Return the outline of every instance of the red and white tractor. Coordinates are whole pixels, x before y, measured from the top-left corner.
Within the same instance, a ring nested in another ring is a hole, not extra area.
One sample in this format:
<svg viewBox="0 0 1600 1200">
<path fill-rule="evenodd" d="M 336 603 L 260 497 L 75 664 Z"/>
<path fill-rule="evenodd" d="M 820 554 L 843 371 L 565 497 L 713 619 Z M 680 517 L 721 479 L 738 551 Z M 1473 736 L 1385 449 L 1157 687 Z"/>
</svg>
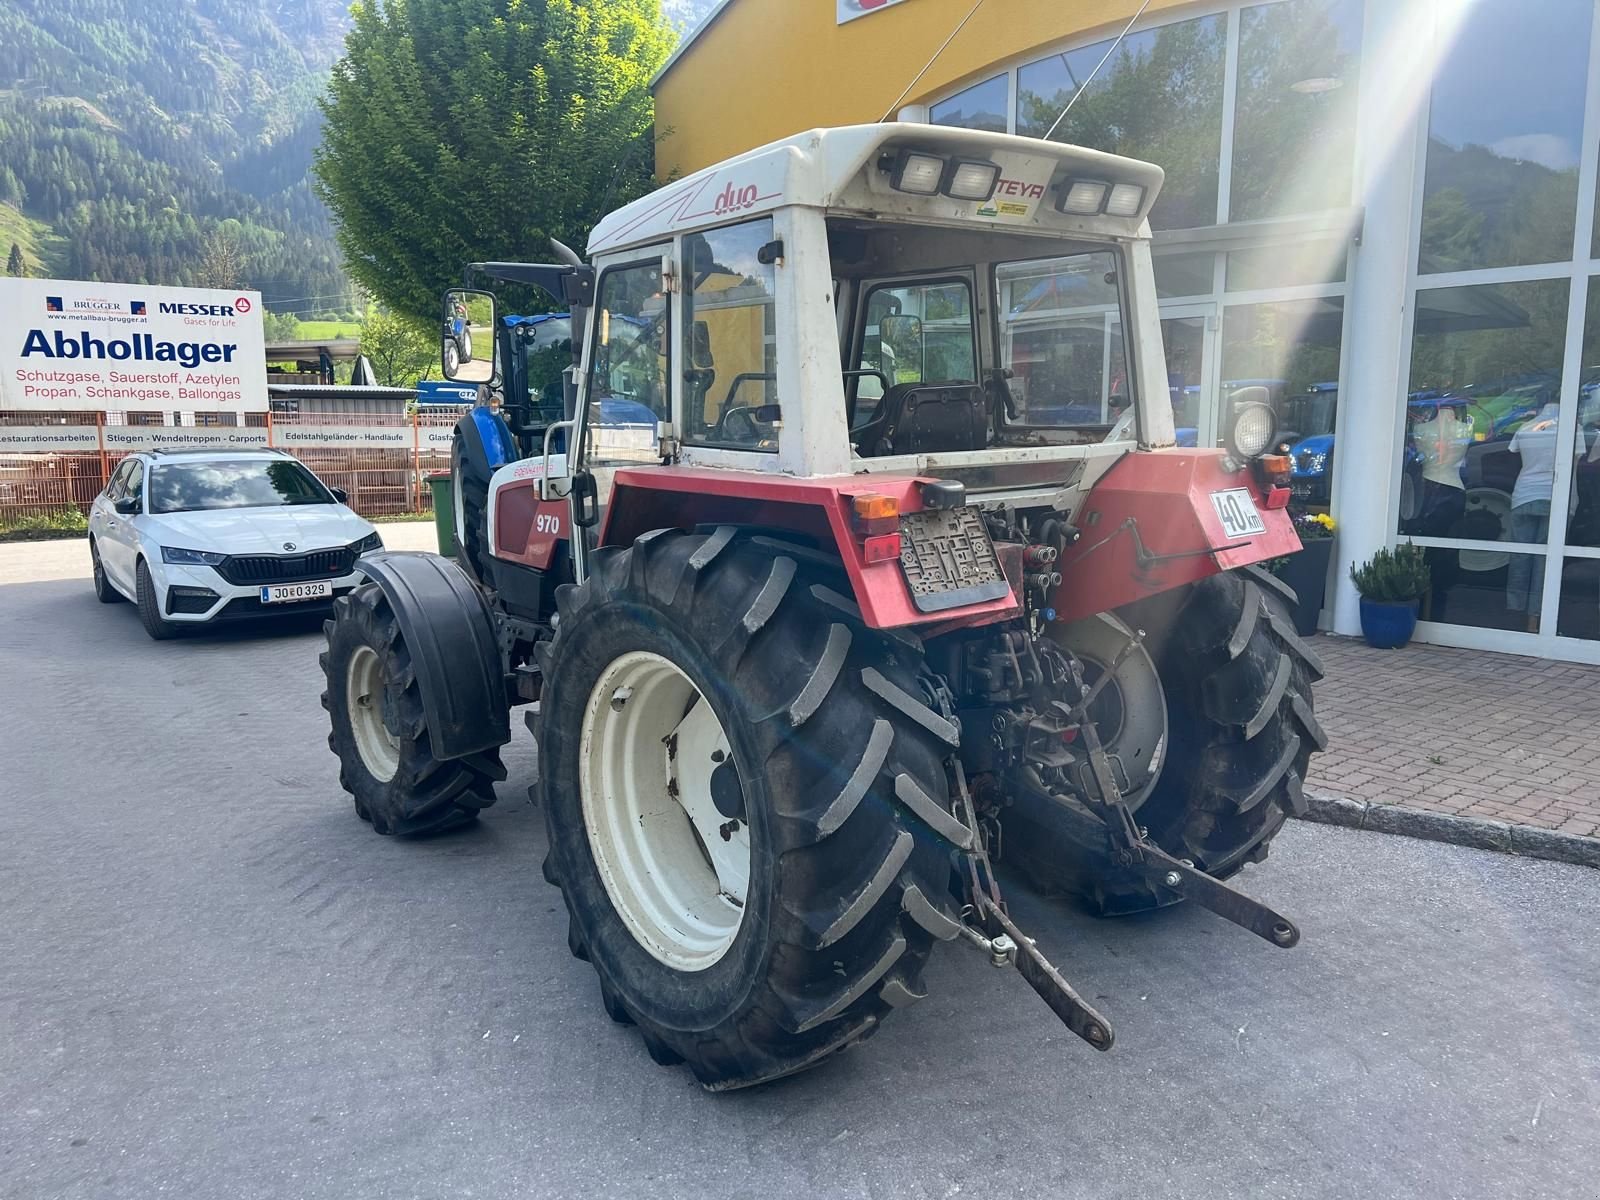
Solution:
<svg viewBox="0 0 1600 1200">
<path fill-rule="evenodd" d="M 338 603 L 323 661 L 334 748 L 358 813 L 381 834 L 426 834 L 472 819 L 493 802 L 513 706 L 528 704 L 549 846 L 543 872 L 567 903 L 570 951 L 593 965 L 606 1012 L 637 1027 L 658 1062 L 686 1061 L 708 1088 L 748 1086 L 814 1065 L 924 994 L 923 968 L 936 942 L 964 940 L 1019 972 L 1084 1041 L 1106 1050 L 1113 1031 L 1011 923 L 992 872 L 996 861 L 1110 915 L 1191 899 L 1284 948 L 1299 939 L 1293 923 L 1221 881 L 1259 859 L 1301 799 L 1308 757 L 1326 741 L 1311 708 L 1318 660 L 1293 631 L 1282 586 L 1256 564 L 1299 548 L 1287 513 L 1289 460 L 1274 454 L 1273 412 L 1247 389 L 1229 399 L 1222 447 L 1176 449 L 1146 218 L 1163 176 L 1153 165 L 1040 140 L 924 125 L 886 124 L 811 131 L 711 167 L 604 217 L 592 234 L 590 266 L 558 245 L 558 264 L 474 263 L 468 278 L 539 286 L 572 315 L 573 357 L 562 404 L 537 395 L 493 293 L 465 288 L 445 296 L 445 340 L 465 314 L 479 352 L 450 369 L 501 397 L 463 418 L 454 443 L 458 557 L 390 554 L 363 559 L 369 582 Z"/>
</svg>

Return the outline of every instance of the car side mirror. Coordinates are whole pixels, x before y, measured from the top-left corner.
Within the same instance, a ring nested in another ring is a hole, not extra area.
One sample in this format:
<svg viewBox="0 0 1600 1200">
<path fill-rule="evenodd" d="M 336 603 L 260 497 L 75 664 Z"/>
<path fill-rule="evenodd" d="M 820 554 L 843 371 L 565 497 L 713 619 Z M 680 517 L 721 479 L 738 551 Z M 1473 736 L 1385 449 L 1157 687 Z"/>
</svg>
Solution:
<svg viewBox="0 0 1600 1200">
<path fill-rule="evenodd" d="M 349 497 L 348 492 L 342 488 L 334 487 L 329 489 L 336 501 L 341 504 L 347 504 Z"/>
<path fill-rule="evenodd" d="M 114 511 L 121 515 L 135 515 L 140 512 L 141 506 L 139 498 L 135 496 L 124 496 L 114 501 L 113 505 Z"/>
<path fill-rule="evenodd" d="M 497 343 L 496 299 L 490 292 L 464 289 L 452 289 L 444 293 L 442 318 L 441 355 L 443 373 L 447 379 L 467 383 L 485 384 L 493 381 Z"/>
</svg>

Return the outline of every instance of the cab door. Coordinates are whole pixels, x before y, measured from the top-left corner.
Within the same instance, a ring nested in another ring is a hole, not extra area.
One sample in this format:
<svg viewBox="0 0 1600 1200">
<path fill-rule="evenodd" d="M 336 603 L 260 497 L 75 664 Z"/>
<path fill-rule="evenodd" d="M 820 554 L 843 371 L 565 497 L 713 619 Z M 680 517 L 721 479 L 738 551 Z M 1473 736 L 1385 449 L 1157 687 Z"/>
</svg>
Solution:
<svg viewBox="0 0 1600 1200">
<path fill-rule="evenodd" d="M 597 282 L 595 306 L 590 318 L 590 340 L 584 384 L 582 414 L 576 442 L 580 449 L 574 467 L 570 507 L 580 577 L 584 572 L 584 560 L 608 505 L 615 473 L 620 468 L 654 465 L 661 461 L 659 423 L 671 421 L 673 331 L 665 265 L 670 262 L 670 245 L 630 253 L 626 259 L 602 266 Z"/>
</svg>

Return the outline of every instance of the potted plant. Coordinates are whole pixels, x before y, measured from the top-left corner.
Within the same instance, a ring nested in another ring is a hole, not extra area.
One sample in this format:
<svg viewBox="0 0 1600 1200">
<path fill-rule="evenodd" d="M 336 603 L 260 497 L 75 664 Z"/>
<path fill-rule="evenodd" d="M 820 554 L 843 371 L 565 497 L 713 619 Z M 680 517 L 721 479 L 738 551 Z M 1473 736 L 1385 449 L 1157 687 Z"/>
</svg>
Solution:
<svg viewBox="0 0 1600 1200">
<path fill-rule="evenodd" d="M 1369 645 L 1379 649 L 1397 648 L 1409 642 L 1416 625 L 1419 599 L 1429 588 L 1431 578 L 1423 549 L 1408 542 L 1392 548 L 1379 549 L 1367 563 L 1351 567 L 1351 578 L 1361 597 L 1360 614 L 1363 633 Z"/>
<path fill-rule="evenodd" d="M 1294 527 L 1302 543 L 1301 551 L 1276 560 L 1272 565 L 1273 572 L 1296 592 L 1297 601 L 1294 612 L 1294 622 L 1297 632 L 1305 637 L 1317 631 L 1336 528 L 1333 518 L 1325 513 L 1298 512 L 1293 515 Z"/>
</svg>

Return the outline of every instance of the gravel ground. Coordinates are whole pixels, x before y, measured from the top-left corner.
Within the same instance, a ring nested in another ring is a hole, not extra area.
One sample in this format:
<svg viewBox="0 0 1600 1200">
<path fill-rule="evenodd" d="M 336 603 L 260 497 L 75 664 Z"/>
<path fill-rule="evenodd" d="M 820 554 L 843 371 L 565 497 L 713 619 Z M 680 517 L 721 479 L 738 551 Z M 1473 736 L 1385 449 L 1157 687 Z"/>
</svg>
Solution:
<svg viewBox="0 0 1600 1200">
<path fill-rule="evenodd" d="M 468 832 L 412 845 L 377 837 L 353 815 L 325 745 L 315 622 L 150 643 L 130 607 L 94 603 L 79 542 L 51 579 L 36 546 L 0 547 L 0 670 L 9 704 L 0 774 L 0 1197 L 53 1197 L 725 1196 L 1442 1197 L 1593 1196 L 1600 1162 L 1600 877 L 1585 868 L 1297 823 L 1243 883 L 1301 923 L 1302 946 L 1282 953 L 1197 910 L 1104 924 L 1013 889 L 1016 917 L 1117 1027 L 1117 1047 L 1101 1056 L 1068 1035 L 1019 979 L 955 948 L 929 967 L 930 999 L 895 1016 L 871 1042 L 798 1079 L 727 1097 L 702 1093 L 685 1070 L 655 1067 L 634 1033 L 604 1017 L 590 967 L 567 956 L 560 896 L 539 879 L 543 818 L 524 799 L 534 763 L 519 721 L 498 806 Z"/>
</svg>

